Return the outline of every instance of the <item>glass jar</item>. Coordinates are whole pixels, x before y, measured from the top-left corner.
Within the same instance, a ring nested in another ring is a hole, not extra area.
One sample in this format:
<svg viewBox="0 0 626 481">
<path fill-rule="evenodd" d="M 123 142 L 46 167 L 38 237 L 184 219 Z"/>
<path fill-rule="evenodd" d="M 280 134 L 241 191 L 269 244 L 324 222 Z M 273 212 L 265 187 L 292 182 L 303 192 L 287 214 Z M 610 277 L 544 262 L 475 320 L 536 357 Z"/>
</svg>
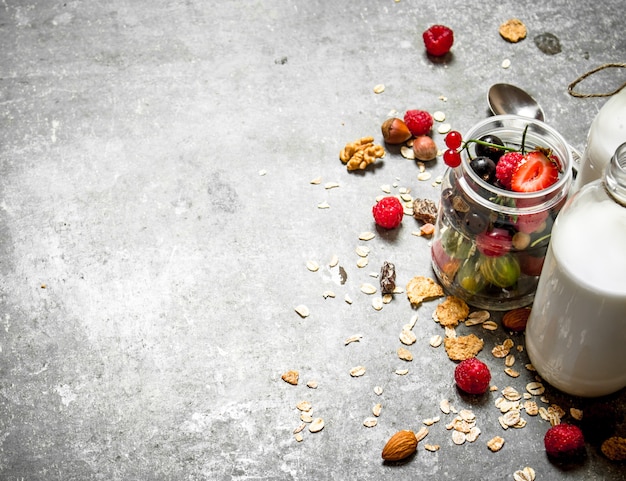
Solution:
<svg viewBox="0 0 626 481">
<path fill-rule="evenodd" d="M 476 156 L 476 143 L 471 143 L 461 153 L 461 163 L 457 168 L 447 170 L 442 181 L 438 218 L 432 244 L 432 263 L 435 274 L 448 292 L 476 307 L 493 310 L 507 310 L 532 303 L 548 244 L 554 220 L 567 198 L 572 181 L 572 161 L 571 152 L 566 142 L 559 133 L 541 121 L 513 115 L 502 115 L 487 118 L 476 125 L 465 135 L 464 139 L 479 139 L 486 135 L 496 135 L 508 148 L 521 149 L 523 140 L 525 152 L 540 148 L 548 150 L 559 171 L 558 181 L 547 188 L 536 192 L 514 192 L 483 180 L 469 164 Z"/>
<path fill-rule="evenodd" d="M 626 142 L 616 151 L 604 173 L 604 178 L 588 184 L 570 198 L 555 223 L 545 263 L 526 330 L 526 347 L 532 363 L 542 377 L 556 388 L 573 395 L 591 397 L 606 395 L 626 387 L 626 271 Z"/>
</svg>

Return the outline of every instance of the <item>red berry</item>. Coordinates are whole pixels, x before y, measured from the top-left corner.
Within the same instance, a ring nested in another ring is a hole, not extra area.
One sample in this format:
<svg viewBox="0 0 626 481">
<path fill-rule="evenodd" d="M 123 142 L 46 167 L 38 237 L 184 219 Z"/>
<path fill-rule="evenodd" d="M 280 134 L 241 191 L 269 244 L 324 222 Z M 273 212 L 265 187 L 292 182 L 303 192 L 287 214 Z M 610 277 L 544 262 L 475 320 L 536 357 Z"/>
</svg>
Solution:
<svg viewBox="0 0 626 481">
<path fill-rule="evenodd" d="M 544 439 L 544 443 L 547 454 L 552 457 L 561 460 L 569 460 L 579 456 L 584 452 L 585 442 L 583 434 L 581 429 L 574 425 L 566 423 L 561 423 L 550 428 L 546 433 Z"/>
<path fill-rule="evenodd" d="M 462 134 L 457 131 L 450 131 L 443 140 L 448 148 L 456 150 L 461 146 L 462 142 Z"/>
<path fill-rule="evenodd" d="M 542 190 L 556 183 L 558 179 L 558 168 L 546 155 L 539 151 L 532 151 L 525 155 L 524 160 L 513 174 L 511 178 L 511 190 L 518 192 L 534 192 Z"/>
<path fill-rule="evenodd" d="M 449 52 L 453 44 L 454 40 L 453 32 L 450 28 L 443 25 L 433 25 L 423 33 L 423 39 L 427 53 L 434 56 L 442 56 Z"/>
<path fill-rule="evenodd" d="M 402 220 L 404 214 L 404 210 L 401 202 L 395 197 L 389 196 L 383 198 L 373 206 L 372 212 L 374 217 L 375 223 L 380 226 L 387 229 L 392 229 L 398 227 Z"/>
<path fill-rule="evenodd" d="M 459 152 L 453 149 L 448 149 L 444 152 L 443 157 L 444 161 L 449 167 L 453 168 L 458 167 L 461 163 L 461 156 Z"/>
<path fill-rule="evenodd" d="M 433 118 L 428 112 L 421 110 L 409 110 L 405 113 L 404 122 L 413 136 L 427 135 L 431 130 L 433 123 Z"/>
<path fill-rule="evenodd" d="M 476 246 L 479 251 L 486 256 L 491 257 L 499 257 L 504 255 L 510 251 L 512 246 L 512 238 L 509 232 L 505 229 L 497 227 L 496 227 L 486 232 L 479 234 L 476 238 Z"/>
<path fill-rule="evenodd" d="M 454 377 L 458 388 L 467 393 L 472 394 L 482 394 L 486 392 L 489 386 L 491 375 L 489 369 L 486 364 L 476 358 L 468 358 L 470 359 L 463 360 L 455 369 Z"/>
<path fill-rule="evenodd" d="M 519 152 L 510 152 L 501 156 L 496 165 L 496 177 L 501 184 L 507 189 L 511 189 L 511 179 L 514 173 L 522 162 L 525 157 Z"/>
</svg>

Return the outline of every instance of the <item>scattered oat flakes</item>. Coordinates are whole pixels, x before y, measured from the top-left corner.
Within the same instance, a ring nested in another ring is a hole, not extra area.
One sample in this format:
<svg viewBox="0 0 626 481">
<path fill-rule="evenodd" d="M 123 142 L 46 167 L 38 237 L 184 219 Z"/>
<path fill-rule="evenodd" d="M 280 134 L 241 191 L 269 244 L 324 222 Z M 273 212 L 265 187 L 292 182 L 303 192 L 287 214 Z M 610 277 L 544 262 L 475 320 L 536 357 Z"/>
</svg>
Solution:
<svg viewBox="0 0 626 481">
<path fill-rule="evenodd" d="M 535 416 L 539 413 L 539 409 L 537 404 L 535 401 L 527 400 L 523 403 L 523 407 L 526 413 L 531 416 Z"/>
<path fill-rule="evenodd" d="M 313 433 L 315 433 L 321 431 L 324 427 L 324 423 L 323 419 L 318 417 L 318 418 L 313 419 L 309 426 L 309 431 Z"/>
<path fill-rule="evenodd" d="M 429 433 L 429 431 L 426 427 L 422 426 L 415 435 L 417 442 L 419 442 L 423 440 Z"/>
<path fill-rule="evenodd" d="M 378 421 L 375 417 L 367 417 L 363 422 L 363 424 L 364 426 L 369 428 L 374 427 L 377 425 Z"/>
<path fill-rule="evenodd" d="M 352 302 L 353 302 L 351 298 L 347 293 L 344 297 L 344 301 L 348 304 L 352 304 Z"/>
<path fill-rule="evenodd" d="M 570 415 L 571 415 L 573 419 L 580 421 L 582 420 L 583 416 L 583 411 L 572 407 L 571 409 L 570 407 Z"/>
<path fill-rule="evenodd" d="M 411 345 L 415 343 L 417 339 L 415 334 L 411 330 L 403 329 L 400 334 L 399 338 L 402 343 L 406 345 Z"/>
<path fill-rule="evenodd" d="M 366 371 L 366 368 L 363 366 L 359 366 L 355 367 L 350 370 L 350 375 L 353 377 L 360 377 L 364 375 Z"/>
<path fill-rule="evenodd" d="M 536 475 L 535 470 L 529 467 L 526 467 L 521 470 L 515 471 L 513 475 L 514 481 L 535 481 Z"/>
<path fill-rule="evenodd" d="M 465 321 L 465 325 L 469 327 L 476 325 L 481 324 L 488 320 L 490 318 L 490 314 L 487 310 L 477 311 L 471 312 L 468 316 L 467 320 Z"/>
<path fill-rule="evenodd" d="M 503 438 L 499 436 L 495 436 L 494 438 L 490 439 L 487 443 L 488 448 L 493 452 L 497 452 L 497 451 L 501 450 L 505 442 Z"/>
<path fill-rule="evenodd" d="M 372 299 L 372 306 L 374 310 L 378 311 L 382 310 L 384 304 L 383 301 L 382 297 L 378 296 L 377 296 Z"/>
<path fill-rule="evenodd" d="M 297 385 L 298 384 L 299 376 L 299 372 L 296 370 L 290 370 L 282 374 L 281 378 L 286 382 L 293 385 Z"/>
<path fill-rule="evenodd" d="M 369 247 L 365 246 L 357 246 L 355 249 L 356 254 L 360 257 L 367 257 L 371 251 L 371 250 Z"/>
<path fill-rule="evenodd" d="M 438 133 L 443 134 L 450 132 L 451 128 L 451 124 L 447 123 L 444 123 L 439 126 L 437 130 L 438 130 Z"/>
<path fill-rule="evenodd" d="M 511 64 L 511 63 L 510 59 L 504 59 L 501 64 L 501 66 L 503 69 L 507 69 L 510 68 Z"/>
<path fill-rule="evenodd" d="M 385 85 L 383 84 L 378 84 L 374 86 L 373 91 L 375 94 L 379 94 L 385 91 Z"/>
<path fill-rule="evenodd" d="M 378 403 L 374 405 L 372 409 L 372 412 L 374 416 L 379 417 L 381 413 L 382 409 L 382 404 L 380 403 Z"/>
<path fill-rule="evenodd" d="M 358 268 L 363 268 L 367 266 L 369 262 L 370 261 L 366 258 L 364 258 L 362 257 L 357 260 L 356 264 Z"/>
<path fill-rule="evenodd" d="M 302 442 L 304 438 L 303 437 L 301 433 L 299 432 L 294 435 L 294 438 L 296 442 Z"/>
<path fill-rule="evenodd" d="M 545 388 L 543 384 L 539 382 L 531 382 L 526 385 L 526 388 L 529 393 L 533 395 L 541 395 L 545 392 Z"/>
<path fill-rule="evenodd" d="M 317 389 L 318 385 L 318 382 L 315 380 L 309 380 L 306 385 L 311 389 Z"/>
<path fill-rule="evenodd" d="M 465 433 L 460 431 L 454 430 L 452 433 L 452 441 L 457 445 L 461 445 L 465 443 L 466 439 L 466 435 Z"/>
<path fill-rule="evenodd" d="M 431 337 L 429 342 L 430 346 L 435 348 L 440 346 L 443 342 L 443 337 L 440 335 L 435 335 Z"/>
<path fill-rule="evenodd" d="M 372 232 L 368 231 L 366 232 L 362 232 L 359 236 L 359 240 L 363 241 L 367 241 L 371 240 L 375 238 L 375 234 Z"/>
<path fill-rule="evenodd" d="M 433 175 L 429 172 L 421 172 L 417 175 L 417 179 L 420 181 L 424 181 L 429 180 L 432 176 Z"/>
<path fill-rule="evenodd" d="M 497 358 L 505 358 L 509 353 L 511 351 L 504 346 L 502 345 L 497 345 L 492 348 L 492 355 Z"/>
<path fill-rule="evenodd" d="M 314 272 L 318 271 L 319 269 L 319 265 L 314 261 L 313 261 L 309 260 L 311 261 L 307 261 L 306 266 L 309 271 Z"/>
<path fill-rule="evenodd" d="M 363 283 L 360 287 L 360 290 L 364 293 L 370 295 L 375 294 L 377 291 L 376 287 L 371 284 L 367 283 Z"/>
<path fill-rule="evenodd" d="M 440 448 L 440 446 L 439 445 L 429 444 L 425 444 L 424 446 L 425 450 L 432 452 L 435 452 L 439 450 Z"/>
<path fill-rule="evenodd" d="M 329 209 L 330 207 L 330 205 L 325 201 L 322 202 L 317 205 L 318 209 Z"/>
<path fill-rule="evenodd" d="M 305 412 L 309 412 L 312 408 L 312 404 L 308 401 L 300 401 L 296 406 L 298 410 Z"/>
<path fill-rule="evenodd" d="M 400 359 L 405 361 L 409 361 L 409 362 L 413 360 L 413 356 L 411 352 L 407 349 L 403 347 L 399 347 L 397 350 L 397 354 Z"/>
<path fill-rule="evenodd" d="M 402 146 L 400 150 L 401 155 L 405 158 L 410 160 L 414 160 L 415 158 L 415 154 L 413 149 L 408 147 L 409 146 Z"/>
<path fill-rule="evenodd" d="M 516 389 L 510 386 L 508 386 L 502 390 L 502 393 L 505 399 L 512 401 L 521 400 L 522 396 Z"/>
<path fill-rule="evenodd" d="M 267 170 L 263 169 L 262 169 L 258 171 L 259 176 L 265 176 L 267 174 Z"/>
<path fill-rule="evenodd" d="M 509 367 L 508 367 L 504 369 L 504 371 L 507 375 L 511 377 L 516 378 L 520 376 L 520 373 L 517 371 Z"/>
<path fill-rule="evenodd" d="M 310 313 L 309 308 L 302 304 L 295 307 L 295 312 L 303 318 L 309 317 Z"/>
<path fill-rule="evenodd" d="M 302 412 L 300 416 L 300 420 L 305 423 L 311 423 L 313 420 L 313 418 L 311 414 L 307 412 Z"/>
<path fill-rule="evenodd" d="M 347 345 L 354 342 L 359 342 L 362 338 L 364 336 L 360 335 L 355 335 L 351 336 L 344 341 L 344 345 Z"/>
<path fill-rule="evenodd" d="M 374 391 L 375 394 L 379 396 L 382 395 L 383 391 L 383 388 L 380 386 L 375 386 Z"/>
<path fill-rule="evenodd" d="M 427 418 L 423 420 L 423 423 L 427 426 L 431 426 L 440 421 L 440 417 L 438 416 L 436 416 L 432 418 Z"/>
<path fill-rule="evenodd" d="M 469 315 L 469 306 L 460 298 L 453 296 L 448 296 L 443 302 L 438 305 L 433 315 L 434 320 L 445 327 L 456 327 L 460 321 L 462 321 Z"/>
<path fill-rule="evenodd" d="M 481 430 L 476 426 L 472 426 L 469 431 L 466 435 L 466 440 L 471 443 L 475 442 L 478 438 L 481 433 Z"/>
<path fill-rule="evenodd" d="M 320 177 L 316 177 L 310 181 L 310 184 L 315 185 L 319 185 L 321 182 L 322 178 Z"/>
<path fill-rule="evenodd" d="M 444 399 L 440 401 L 439 407 L 441 411 L 445 414 L 449 414 L 451 411 L 451 407 L 450 403 L 448 399 Z"/>
<path fill-rule="evenodd" d="M 444 112 L 440 111 L 435 111 L 432 115 L 434 120 L 438 122 L 442 122 L 445 120 L 446 116 Z"/>
<path fill-rule="evenodd" d="M 510 367 L 512 367 L 515 363 L 516 360 L 514 355 L 512 354 L 508 354 L 505 359 L 505 366 Z"/>
<path fill-rule="evenodd" d="M 396 375 L 403 376 L 408 374 L 409 370 L 407 369 L 397 369 L 395 372 Z"/>
<path fill-rule="evenodd" d="M 469 334 L 469 335 L 452 338 L 448 338 L 444 339 L 444 346 L 449 358 L 453 360 L 461 361 L 475 356 L 483 349 L 484 341 L 473 334 Z"/>
<path fill-rule="evenodd" d="M 334 298 L 336 297 L 334 292 L 329 290 L 328 290 L 323 293 L 323 296 L 325 299 L 330 298 Z"/>
<path fill-rule="evenodd" d="M 299 426 L 294 429 L 293 434 L 297 434 L 301 432 L 306 426 L 306 423 L 301 423 Z"/>
<path fill-rule="evenodd" d="M 482 327 L 487 330 L 492 331 L 493 331 L 497 330 L 498 326 L 494 321 L 486 321 L 482 323 Z"/>
</svg>

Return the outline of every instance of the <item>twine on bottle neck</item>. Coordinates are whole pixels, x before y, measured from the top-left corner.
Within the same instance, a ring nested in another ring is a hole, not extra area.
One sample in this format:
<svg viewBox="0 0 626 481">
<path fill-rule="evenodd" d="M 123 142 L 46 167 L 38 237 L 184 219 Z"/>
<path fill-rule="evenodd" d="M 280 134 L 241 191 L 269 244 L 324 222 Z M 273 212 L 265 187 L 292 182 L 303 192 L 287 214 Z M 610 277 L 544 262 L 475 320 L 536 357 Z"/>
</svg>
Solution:
<svg viewBox="0 0 626 481">
<path fill-rule="evenodd" d="M 599 97 L 608 97 L 616 94 L 620 91 L 626 86 L 626 82 L 624 83 L 614 91 L 607 93 L 582 93 L 574 91 L 574 87 L 583 80 L 593 74 L 606 68 L 626 68 L 626 63 L 606 63 L 585 73 L 577 78 L 577 79 L 568 85 L 568 93 L 574 97 L 582 98 Z"/>
</svg>

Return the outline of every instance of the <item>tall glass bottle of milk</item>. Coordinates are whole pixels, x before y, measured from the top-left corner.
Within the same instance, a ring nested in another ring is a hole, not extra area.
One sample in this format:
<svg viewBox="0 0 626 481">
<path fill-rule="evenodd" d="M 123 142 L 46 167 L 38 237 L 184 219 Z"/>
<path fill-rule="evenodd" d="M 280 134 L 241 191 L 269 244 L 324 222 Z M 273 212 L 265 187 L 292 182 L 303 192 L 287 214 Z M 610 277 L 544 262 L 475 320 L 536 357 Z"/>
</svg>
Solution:
<svg viewBox="0 0 626 481">
<path fill-rule="evenodd" d="M 626 143 L 622 143 L 617 149 L 605 170 L 603 178 L 586 185 L 569 199 L 555 221 L 544 265 L 541 274 L 526 331 L 526 346 L 531 362 L 545 380 L 562 391 L 576 396 L 593 397 L 609 394 L 626 387 Z"/>
<path fill-rule="evenodd" d="M 581 162 L 581 167 L 576 178 L 572 192 L 577 191 L 589 182 L 602 178 L 603 173 L 617 147 L 626 141 L 626 88 L 622 88 L 619 92 L 611 97 L 604 105 L 596 116 L 589 130 L 586 147 Z"/>
</svg>

